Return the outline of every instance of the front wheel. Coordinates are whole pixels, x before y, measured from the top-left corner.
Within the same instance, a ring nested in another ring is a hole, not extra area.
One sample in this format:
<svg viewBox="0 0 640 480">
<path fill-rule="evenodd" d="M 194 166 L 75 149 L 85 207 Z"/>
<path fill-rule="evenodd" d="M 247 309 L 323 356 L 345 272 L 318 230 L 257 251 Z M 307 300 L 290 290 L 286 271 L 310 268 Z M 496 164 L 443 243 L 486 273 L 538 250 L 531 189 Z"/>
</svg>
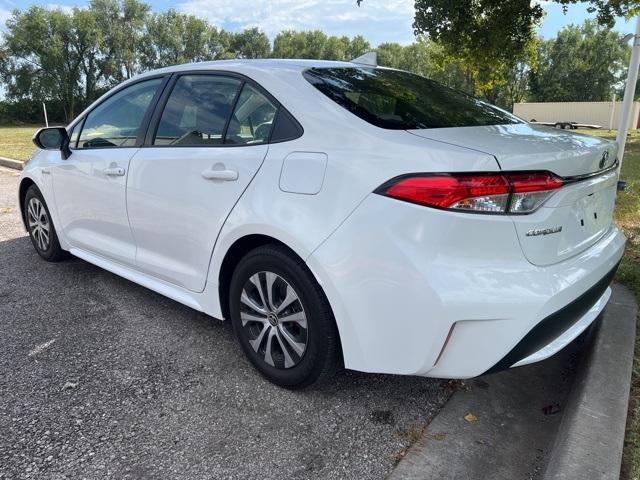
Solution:
<svg viewBox="0 0 640 480">
<path fill-rule="evenodd" d="M 51 262 L 55 262 L 61 260 L 66 257 L 67 252 L 62 249 L 60 245 L 52 222 L 50 213 L 39 189 L 34 184 L 28 188 L 25 196 L 23 208 L 26 222 L 27 229 L 33 245 L 40 256 L 45 260 Z"/>
<path fill-rule="evenodd" d="M 268 245 L 252 250 L 241 260 L 232 277 L 229 296 L 231 319 L 236 336 L 246 356 L 256 369 L 271 382 L 287 389 L 302 389 L 330 377 L 340 367 L 342 359 L 337 328 L 331 309 L 324 293 L 303 261 L 282 246 Z"/>
</svg>

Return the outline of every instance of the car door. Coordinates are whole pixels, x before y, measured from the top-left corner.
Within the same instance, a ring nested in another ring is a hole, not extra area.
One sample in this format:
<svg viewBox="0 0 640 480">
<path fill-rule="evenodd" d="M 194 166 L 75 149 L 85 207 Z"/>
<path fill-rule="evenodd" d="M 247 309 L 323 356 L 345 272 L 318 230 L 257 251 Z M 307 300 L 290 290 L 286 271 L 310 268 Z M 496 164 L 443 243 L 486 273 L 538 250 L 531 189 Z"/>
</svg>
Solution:
<svg viewBox="0 0 640 480">
<path fill-rule="evenodd" d="M 139 148 L 141 127 L 155 96 L 159 93 L 164 78 L 154 78 L 127 86 L 109 97 L 86 115 L 74 128 L 71 135 L 72 154 L 65 160 L 60 159 L 51 170 L 56 205 L 62 229 L 67 240 L 72 246 L 131 266 L 135 265 L 135 246 L 129 225 L 126 208 L 126 183 L 130 159 Z"/>
<path fill-rule="evenodd" d="M 257 126 L 271 123 L 277 107 L 264 94 L 241 78 L 230 75 L 202 74 L 184 74 L 177 77 L 164 106 L 155 114 L 149 144 L 140 149 L 130 162 L 127 192 L 127 206 L 132 233 L 137 246 L 136 263 L 140 271 L 196 292 L 204 289 L 210 259 L 218 234 L 231 210 L 257 172 L 267 153 L 266 135 L 256 133 Z"/>
</svg>

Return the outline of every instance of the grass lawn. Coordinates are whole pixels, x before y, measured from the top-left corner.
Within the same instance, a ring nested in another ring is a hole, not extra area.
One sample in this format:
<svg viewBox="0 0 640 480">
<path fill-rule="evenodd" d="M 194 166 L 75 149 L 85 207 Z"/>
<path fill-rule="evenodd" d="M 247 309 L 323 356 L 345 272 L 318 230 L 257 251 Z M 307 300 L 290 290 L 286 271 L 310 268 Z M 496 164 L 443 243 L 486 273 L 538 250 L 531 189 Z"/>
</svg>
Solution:
<svg viewBox="0 0 640 480">
<path fill-rule="evenodd" d="M 33 135 L 41 126 L 34 125 L 25 127 L 23 126 L 18 127 L 8 126 L 0 127 L 0 157 L 11 158 L 9 159 L 27 161 L 36 148 L 31 139 Z"/>
<path fill-rule="evenodd" d="M 624 230 L 628 240 L 625 256 L 615 278 L 633 291 L 640 302 L 640 133 L 633 131 L 627 141 L 622 170 L 621 179 L 627 182 L 627 190 L 618 193 L 614 215 L 617 225 Z M 637 335 L 631 392 L 621 480 L 634 480 L 640 477 L 640 344 Z M 0 156 L 26 161 L 35 149 L 30 138 L 40 126 L 30 126 L 28 127 L 0 127 Z M 615 140 L 617 132 L 605 130 L 584 130 L 580 132 Z"/>
</svg>

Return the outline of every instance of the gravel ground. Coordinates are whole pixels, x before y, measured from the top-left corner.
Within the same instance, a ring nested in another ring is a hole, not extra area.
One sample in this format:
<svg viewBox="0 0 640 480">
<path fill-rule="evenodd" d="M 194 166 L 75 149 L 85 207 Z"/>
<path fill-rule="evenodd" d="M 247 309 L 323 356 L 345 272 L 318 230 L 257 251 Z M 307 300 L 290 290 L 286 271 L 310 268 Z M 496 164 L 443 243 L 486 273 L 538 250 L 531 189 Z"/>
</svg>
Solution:
<svg viewBox="0 0 640 480">
<path fill-rule="evenodd" d="M 347 371 L 337 376 L 329 385 L 292 393 L 267 383 L 248 364 L 237 345 L 230 324 L 213 319 L 75 258 L 54 265 L 40 260 L 21 226 L 16 205 L 18 172 L 0 168 L 0 479 L 45 478 L 228 479 L 382 479 L 392 470 L 397 459 L 448 399 L 442 380 L 369 374 Z"/>
</svg>

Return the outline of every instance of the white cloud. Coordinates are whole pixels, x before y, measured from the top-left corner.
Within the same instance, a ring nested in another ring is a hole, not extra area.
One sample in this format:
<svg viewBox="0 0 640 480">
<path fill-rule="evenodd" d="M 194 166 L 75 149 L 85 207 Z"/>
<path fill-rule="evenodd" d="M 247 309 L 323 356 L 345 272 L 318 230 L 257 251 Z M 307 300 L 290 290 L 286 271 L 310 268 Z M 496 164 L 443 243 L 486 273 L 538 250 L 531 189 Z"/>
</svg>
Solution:
<svg viewBox="0 0 640 480">
<path fill-rule="evenodd" d="M 73 12 L 73 6 L 54 4 L 47 4 L 46 7 L 49 10 L 60 10 L 66 14 L 71 15 Z"/>
<path fill-rule="evenodd" d="M 9 10 L 5 10 L 7 9 L 0 8 L 0 25 L 3 26 L 5 25 L 7 20 L 12 17 L 12 12 Z"/>
<path fill-rule="evenodd" d="M 180 11 L 206 19 L 219 27 L 233 31 L 238 31 L 255 26 L 261 29 L 272 39 L 282 30 L 321 30 L 328 35 L 349 36 L 363 35 L 374 47 L 384 42 L 398 42 L 409 45 L 414 39 L 412 27 L 414 11 L 414 0 L 366 0 L 358 7 L 354 0 L 256 0 L 239 7 L 237 0 L 188 0 L 176 6 Z"/>
</svg>

